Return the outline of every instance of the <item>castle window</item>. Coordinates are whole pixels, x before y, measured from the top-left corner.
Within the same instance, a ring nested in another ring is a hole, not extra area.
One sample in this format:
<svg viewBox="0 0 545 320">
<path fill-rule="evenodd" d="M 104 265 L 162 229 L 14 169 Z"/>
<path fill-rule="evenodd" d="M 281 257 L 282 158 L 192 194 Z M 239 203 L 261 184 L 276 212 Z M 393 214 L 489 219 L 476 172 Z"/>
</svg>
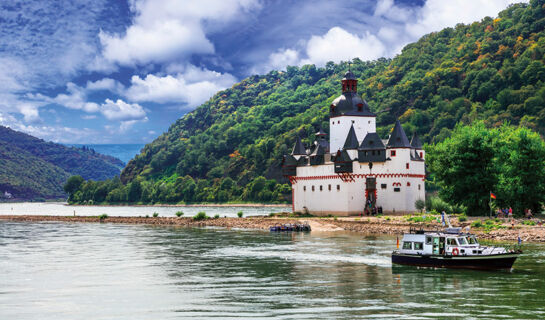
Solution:
<svg viewBox="0 0 545 320">
<path fill-rule="evenodd" d="M 340 124 L 340 120 L 338 120 L 338 124 Z"/>
<path fill-rule="evenodd" d="M 381 189 L 386 189 L 387 188 L 387 184 L 381 184 Z"/>
<path fill-rule="evenodd" d="M 372 154 L 374 157 L 375 153 L 375 150 L 372 150 Z"/>
<path fill-rule="evenodd" d="M 421 185 L 419 184 L 418 186 L 418 190 L 421 190 Z"/>
<path fill-rule="evenodd" d="M 393 150 L 391 152 L 391 157 L 395 157 L 396 156 L 396 152 L 397 151 Z"/>
<path fill-rule="evenodd" d="M 355 122 L 353 119 L 352 121 L 351 121 L 353 125 Z"/>
<path fill-rule="evenodd" d="M 315 191 L 315 188 L 313 184 L 312 189 L 312 191 Z"/>
<path fill-rule="evenodd" d="M 420 152 L 420 158 L 423 158 L 423 152 Z"/>
<path fill-rule="evenodd" d="M 410 182 L 407 182 L 407 186 L 411 186 Z"/>
<path fill-rule="evenodd" d="M 406 163 L 406 169 L 409 169 L 409 163 Z"/>
<path fill-rule="evenodd" d="M 381 153 L 381 151 L 379 149 L 377 152 L 377 155 L 380 155 Z"/>
<path fill-rule="evenodd" d="M 303 186 L 303 191 L 306 191 L 306 186 Z"/>
<path fill-rule="evenodd" d="M 400 188 L 394 188 L 394 192 L 400 192 Z"/>
<path fill-rule="evenodd" d="M 340 191 L 340 185 L 337 185 L 337 191 Z"/>
<path fill-rule="evenodd" d="M 331 191 L 331 184 L 328 185 L 328 190 Z"/>
<path fill-rule="evenodd" d="M 323 188 L 321 184 L 320 187 L 320 191 L 323 191 Z"/>
</svg>

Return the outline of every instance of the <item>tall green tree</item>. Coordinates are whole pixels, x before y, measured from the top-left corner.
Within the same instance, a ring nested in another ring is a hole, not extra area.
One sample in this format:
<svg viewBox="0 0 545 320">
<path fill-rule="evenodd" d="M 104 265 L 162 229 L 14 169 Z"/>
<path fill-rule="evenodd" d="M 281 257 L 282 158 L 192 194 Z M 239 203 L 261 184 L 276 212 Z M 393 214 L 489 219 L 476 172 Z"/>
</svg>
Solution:
<svg viewBox="0 0 545 320">
<path fill-rule="evenodd" d="M 481 121 L 472 126 L 457 125 L 451 137 L 436 145 L 428 146 L 427 151 L 427 162 L 430 170 L 434 175 L 437 183 L 440 187 L 440 196 L 448 202 L 464 205 L 470 215 L 486 215 L 489 211 L 489 193 L 497 185 L 497 170 L 494 159 L 496 155 L 494 144 L 497 135 L 495 131 L 487 129 Z"/>
<path fill-rule="evenodd" d="M 513 208 L 514 213 L 519 215 L 523 213 L 525 209 L 530 209 L 534 212 L 540 211 L 541 207 L 545 202 L 545 143 L 538 134 L 526 128 L 517 128 L 502 126 L 497 146 L 500 151 L 497 160 L 497 165 L 499 169 L 497 192 L 497 200 L 500 205 Z"/>
</svg>

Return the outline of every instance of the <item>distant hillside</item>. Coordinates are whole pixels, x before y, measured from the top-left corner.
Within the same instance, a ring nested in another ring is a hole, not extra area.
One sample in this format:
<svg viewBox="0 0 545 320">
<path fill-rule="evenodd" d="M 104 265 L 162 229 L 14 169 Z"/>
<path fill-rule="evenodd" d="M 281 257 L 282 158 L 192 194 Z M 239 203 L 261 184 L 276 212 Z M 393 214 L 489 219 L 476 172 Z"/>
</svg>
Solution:
<svg viewBox="0 0 545 320">
<path fill-rule="evenodd" d="M 341 94 L 340 79 L 348 68 L 347 63 L 335 64 L 330 62 L 323 68 L 307 65 L 300 68 L 288 67 L 286 72 L 273 71 L 265 75 L 249 77 L 229 89 L 217 93 L 207 102 L 175 122 L 165 133 L 143 148 L 142 152 L 127 164 L 121 175 L 121 182 L 106 182 L 109 201 L 125 201 L 130 198 L 146 202 L 209 201 L 275 201 L 290 188 L 277 187 L 276 182 L 287 183 L 279 171 L 282 155 L 289 152 L 298 133 L 308 145 L 320 126 L 328 130 L 328 108 L 334 98 Z M 372 111 L 377 112 L 377 131 L 382 138 L 386 138 L 396 118 L 400 119 L 407 133 L 418 132 L 424 142 L 438 142 L 449 136 L 457 122 L 468 123 L 481 119 L 489 126 L 497 126 L 506 121 L 512 124 L 530 127 L 543 135 L 545 131 L 545 9 L 543 0 L 533 0 L 528 4 L 515 4 L 501 12 L 497 18 L 487 18 L 469 25 L 459 25 L 426 35 L 415 43 L 407 45 L 396 58 L 365 62 L 355 59 L 351 67 L 354 74 L 360 79 L 358 90 L 368 102 Z M 127 198 L 128 186 L 137 183 L 132 197 Z M 91 198 L 83 196 L 82 201 Z"/>
<path fill-rule="evenodd" d="M 68 177 L 72 175 L 80 175 L 86 179 L 101 180 L 111 178 L 119 174 L 124 163 L 119 159 L 97 153 L 93 149 L 68 147 L 58 144 L 42 140 L 0 125 L 0 193 L 9 192 L 16 198 L 24 199 L 65 197 L 63 185 Z"/>
<path fill-rule="evenodd" d="M 126 164 L 130 160 L 140 153 L 140 151 L 144 146 L 144 144 L 67 144 L 68 147 L 72 146 L 78 148 L 86 147 L 94 150 L 99 153 L 112 156 L 121 160 Z"/>
</svg>

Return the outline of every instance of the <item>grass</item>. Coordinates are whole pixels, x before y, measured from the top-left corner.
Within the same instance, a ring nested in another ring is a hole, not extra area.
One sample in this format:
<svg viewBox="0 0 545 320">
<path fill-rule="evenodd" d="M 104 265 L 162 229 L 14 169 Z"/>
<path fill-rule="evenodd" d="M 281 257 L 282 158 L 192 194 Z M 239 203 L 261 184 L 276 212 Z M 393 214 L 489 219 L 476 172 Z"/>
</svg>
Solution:
<svg viewBox="0 0 545 320">
<path fill-rule="evenodd" d="M 467 221 L 467 216 L 464 214 L 462 214 L 458 216 L 458 220 L 459 222 L 463 222 Z"/>
<path fill-rule="evenodd" d="M 439 222 L 439 218 L 435 216 L 431 215 L 411 215 L 407 216 L 404 216 L 405 220 L 409 222 L 424 223 L 435 222 Z"/>
<path fill-rule="evenodd" d="M 103 220 L 109 217 L 108 216 L 108 215 L 104 213 L 105 214 L 103 214 L 99 216 L 99 220 Z"/>
<path fill-rule="evenodd" d="M 536 222 L 531 220 L 524 220 L 522 223 L 523 225 L 534 226 L 536 225 Z"/>
<path fill-rule="evenodd" d="M 209 218 L 204 211 L 202 211 L 198 212 L 194 217 L 193 215 L 193 220 L 197 220 L 196 221 L 209 219 Z"/>
<path fill-rule="evenodd" d="M 479 219 L 477 219 L 471 223 L 471 227 L 474 228 L 482 228 L 485 233 L 489 233 L 493 230 L 499 229 L 503 229 L 507 228 L 502 223 L 500 219 L 488 219 L 483 222 Z"/>
</svg>

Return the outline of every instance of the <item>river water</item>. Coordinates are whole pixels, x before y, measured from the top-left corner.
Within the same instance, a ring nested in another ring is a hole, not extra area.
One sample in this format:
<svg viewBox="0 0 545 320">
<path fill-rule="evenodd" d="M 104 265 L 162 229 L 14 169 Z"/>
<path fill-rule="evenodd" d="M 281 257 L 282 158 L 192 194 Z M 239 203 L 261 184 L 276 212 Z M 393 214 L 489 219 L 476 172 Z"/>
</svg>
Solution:
<svg viewBox="0 0 545 320">
<path fill-rule="evenodd" d="M 411 267 L 392 267 L 389 255 L 396 242 L 396 238 L 385 236 L 367 236 L 351 233 L 271 234 L 265 231 L 185 228 L 89 223 L 23 223 L 0 221 L 0 319 L 238 319 L 242 318 L 307 319 L 461 319 L 545 319 L 545 246 L 526 244 L 526 253 L 515 264 L 512 272 L 492 272 L 421 269 Z"/>
<path fill-rule="evenodd" d="M 291 211 L 291 207 L 285 206 L 229 206 L 227 207 L 199 206 L 182 207 L 178 206 L 97 206 L 70 206 L 65 203 L 59 202 L 22 202 L 20 203 L 0 203 L 0 215 L 46 215 L 69 216 L 77 215 L 80 216 L 97 216 L 103 214 L 110 216 L 136 217 L 141 216 L 143 217 L 147 215 L 151 217 L 154 213 L 158 213 L 160 217 L 175 217 L 176 211 L 182 211 L 185 217 L 194 215 L 203 210 L 207 215 L 212 217 L 218 214 L 222 217 L 236 217 L 238 212 L 242 211 L 244 216 L 265 215 L 272 213 Z"/>
</svg>

